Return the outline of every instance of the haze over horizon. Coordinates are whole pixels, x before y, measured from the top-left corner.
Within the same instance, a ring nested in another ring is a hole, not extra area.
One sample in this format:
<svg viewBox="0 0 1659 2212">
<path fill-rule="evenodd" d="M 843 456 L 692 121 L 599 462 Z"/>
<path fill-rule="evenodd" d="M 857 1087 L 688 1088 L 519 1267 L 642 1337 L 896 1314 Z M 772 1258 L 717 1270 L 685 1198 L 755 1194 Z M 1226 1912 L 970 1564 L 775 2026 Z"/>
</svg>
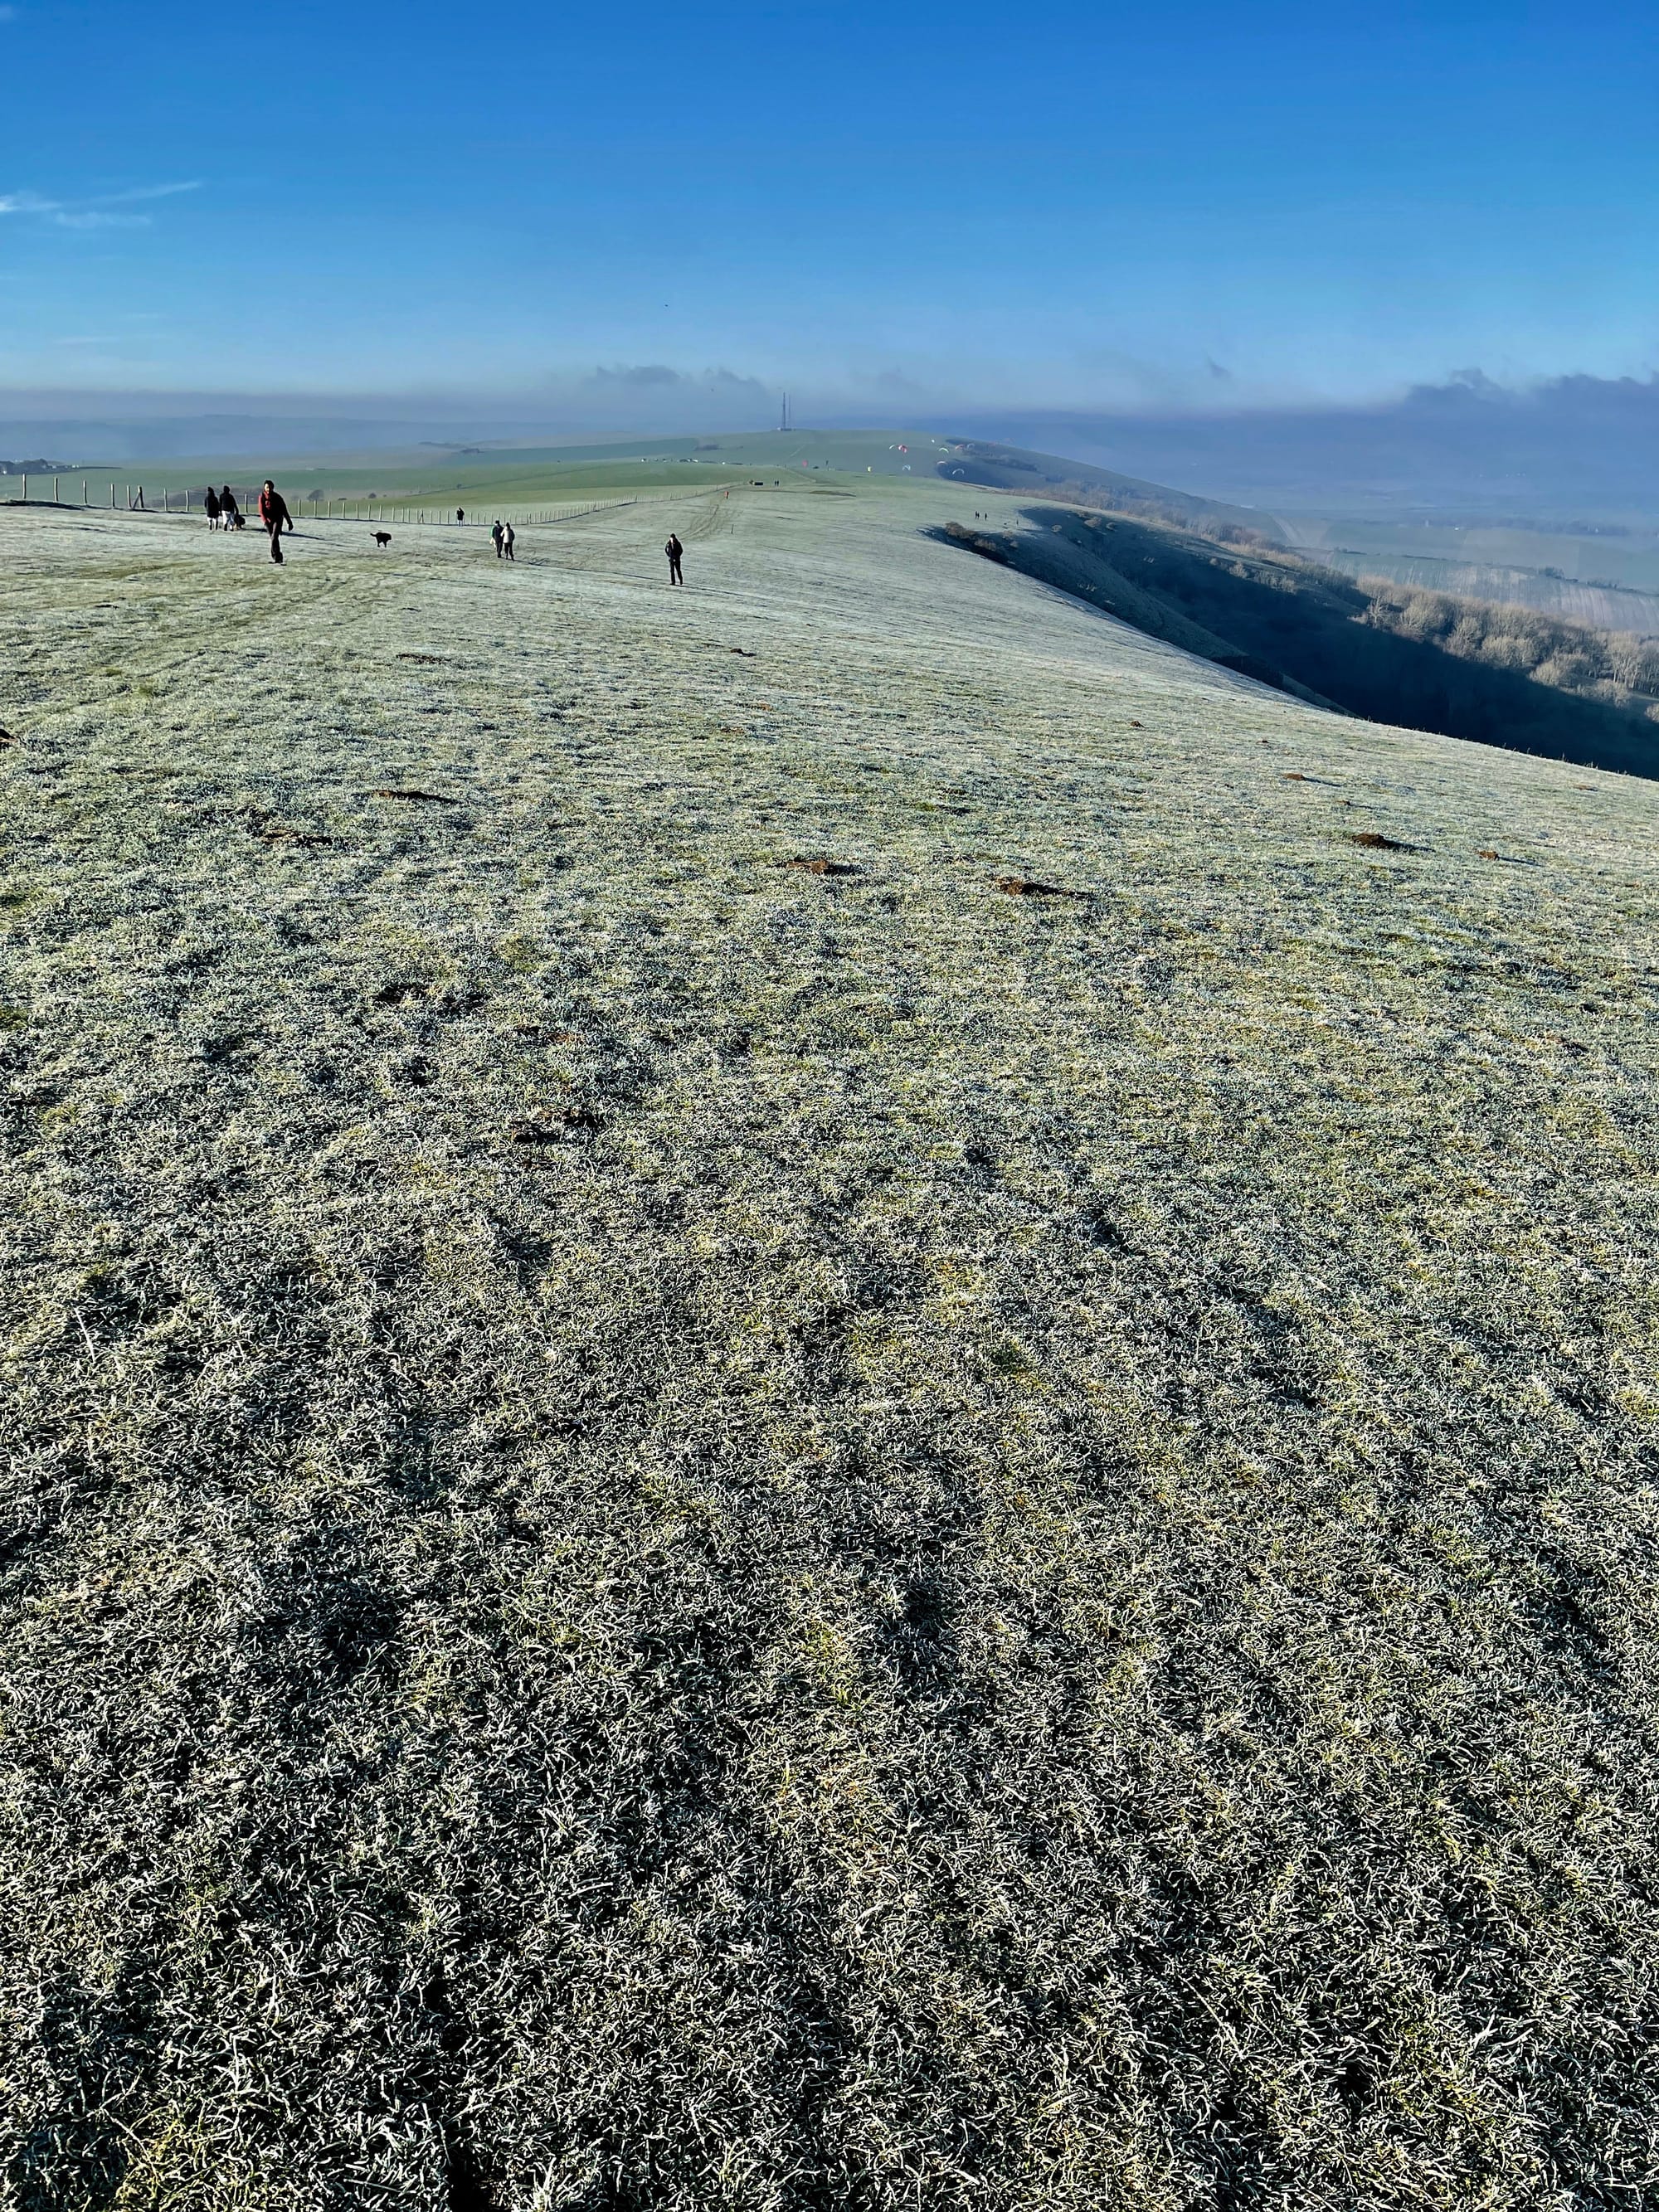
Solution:
<svg viewBox="0 0 1659 2212">
<path fill-rule="evenodd" d="M 1352 21 L 1297 3 L 1249 15 L 1206 0 L 1176 19 L 1052 8 L 1013 21 L 981 5 L 771 12 L 744 4 L 686 23 L 656 7 L 613 22 L 557 21 L 514 0 L 465 31 L 428 1 L 239 21 L 179 0 L 143 12 L 40 1 L 0 9 L 0 62 L 11 88 L 0 196 L 0 419 L 86 419 L 113 395 L 140 416 L 191 398 L 286 395 L 332 413 L 397 403 L 596 431 L 764 422 L 784 385 L 823 418 L 898 421 L 1037 410 L 1137 416 L 1376 404 L 1469 368 L 1510 386 L 1572 374 L 1645 380 L 1659 361 L 1644 273 L 1656 161 L 1644 123 L 1656 70 L 1646 11 L 1601 11 L 1593 41 L 1559 4 L 1516 13 L 1476 0 Z"/>
<path fill-rule="evenodd" d="M 1503 517 L 1651 530 L 1659 516 L 1659 380 L 1559 379 L 1516 391 L 1473 373 L 1381 404 L 1134 414 L 1042 408 L 920 409 L 908 419 L 864 409 L 791 405 L 800 434 L 881 429 L 990 441 L 1206 497 L 1290 514 L 1319 513 Z M 0 393 L 0 468 L 155 465 L 260 457 L 258 465 L 322 456 L 420 466 L 419 447 L 578 455 L 589 445 L 613 453 L 733 431 L 743 436 L 772 427 L 774 396 L 754 380 L 684 377 L 666 370 L 572 380 L 556 411 L 434 397 L 426 415 L 392 395 L 356 395 L 344 401 L 297 395 L 37 394 L 35 412 Z M 67 415 L 51 410 L 78 403 L 98 410 Z M 799 437 L 779 451 L 802 459 Z"/>
</svg>

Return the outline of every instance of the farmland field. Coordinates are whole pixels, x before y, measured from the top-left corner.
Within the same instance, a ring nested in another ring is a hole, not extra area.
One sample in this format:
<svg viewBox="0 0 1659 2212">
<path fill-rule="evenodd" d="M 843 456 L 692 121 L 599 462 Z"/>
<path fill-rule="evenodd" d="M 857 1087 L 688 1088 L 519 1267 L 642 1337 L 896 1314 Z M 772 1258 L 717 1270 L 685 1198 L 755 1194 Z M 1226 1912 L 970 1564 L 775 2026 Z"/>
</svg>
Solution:
<svg viewBox="0 0 1659 2212">
<path fill-rule="evenodd" d="M 1357 580 L 1379 578 L 1415 589 L 1501 605 L 1528 607 L 1560 621 L 1645 637 L 1659 635 L 1659 596 L 1620 587 L 1589 584 L 1534 570 L 1391 554 L 1376 555 L 1331 548 L 1313 556 L 1322 564 Z"/>
<path fill-rule="evenodd" d="M 295 509 L 313 497 L 397 506 L 453 514 L 456 507 L 509 511 L 669 490 L 711 475 L 720 486 L 747 485 L 752 478 L 865 484 L 872 477 L 932 476 L 949 448 L 929 433 L 876 431 L 762 433 L 560 447 L 500 447 L 321 455 L 269 465 L 262 459 L 200 459 L 77 465 L 59 473 L 59 495 L 66 503 L 81 501 L 83 483 L 90 503 L 126 508 L 140 485 L 151 508 L 191 490 L 198 504 L 204 486 L 229 481 L 240 491 L 274 471 Z M 0 505 L 21 496 L 21 478 L 0 477 Z M 30 477 L 30 497 L 51 499 L 52 478 Z"/>
<path fill-rule="evenodd" d="M 1648 529 L 1576 532 L 1498 525 L 1472 526 L 1291 515 L 1275 518 L 1288 542 L 1313 558 L 1352 576 L 1377 576 L 1418 588 L 1534 608 L 1560 619 L 1616 631 L 1659 635 L 1659 544 Z"/>
<path fill-rule="evenodd" d="M 0 1403 L 0 2196 L 27 2212 L 927 2208 L 1572 2208 L 1643 2203 L 1655 2187 L 1656 1813 L 1659 787 L 1304 708 L 923 534 L 990 495 L 921 482 L 818 495 L 688 487 L 522 538 L 512 568 L 465 532 L 303 526 L 286 564 L 182 521 L 0 509 L 0 1048 L 6 1074 L 6 1393 Z M 687 589 L 668 591 L 661 543 L 685 539 Z"/>
</svg>

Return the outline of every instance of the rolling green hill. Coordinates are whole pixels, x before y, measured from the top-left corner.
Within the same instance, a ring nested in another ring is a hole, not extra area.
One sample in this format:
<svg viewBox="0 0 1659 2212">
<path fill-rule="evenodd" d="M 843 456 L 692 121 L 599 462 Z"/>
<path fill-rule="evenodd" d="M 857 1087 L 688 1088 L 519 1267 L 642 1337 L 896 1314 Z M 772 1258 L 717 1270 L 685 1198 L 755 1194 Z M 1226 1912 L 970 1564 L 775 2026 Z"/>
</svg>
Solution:
<svg viewBox="0 0 1659 2212">
<path fill-rule="evenodd" d="M 915 485 L 939 477 L 985 489 L 1051 491 L 1201 525 L 1228 524 L 1273 531 L 1271 520 L 1137 480 L 984 441 L 947 441 L 922 431 L 879 430 L 772 432 L 568 446 L 468 447 L 358 455 L 326 454 L 285 463 L 276 472 L 291 501 L 329 501 L 452 514 L 457 507 L 518 512 L 575 501 L 676 491 L 710 477 L 723 488 L 787 485 L 855 490 L 884 481 Z M 141 482 L 149 504 L 228 479 L 240 489 L 272 471 L 262 458 L 210 458 L 112 470 L 88 464 L 62 479 L 62 497 L 78 501 L 83 481 L 94 504 L 108 501 L 112 483 L 119 506 Z M 0 498 L 21 495 L 15 480 L 3 480 Z M 41 483 L 31 496 L 51 495 Z"/>
<path fill-rule="evenodd" d="M 491 503 L 524 507 L 678 488 L 712 471 L 722 486 L 762 476 L 768 481 L 930 475 L 948 447 L 927 433 L 774 433 L 546 447 L 486 447 L 355 455 L 328 453 L 285 463 L 276 472 L 291 497 L 328 496 L 429 507 Z M 143 481 L 149 500 L 227 479 L 240 486 L 274 472 L 261 456 L 210 457 L 112 470 L 88 464 L 64 479 L 64 497 L 78 501 L 83 477 L 95 504 L 114 480 L 118 501 L 126 486 Z M 3 480 L 3 490 L 18 496 L 15 480 Z"/>
</svg>

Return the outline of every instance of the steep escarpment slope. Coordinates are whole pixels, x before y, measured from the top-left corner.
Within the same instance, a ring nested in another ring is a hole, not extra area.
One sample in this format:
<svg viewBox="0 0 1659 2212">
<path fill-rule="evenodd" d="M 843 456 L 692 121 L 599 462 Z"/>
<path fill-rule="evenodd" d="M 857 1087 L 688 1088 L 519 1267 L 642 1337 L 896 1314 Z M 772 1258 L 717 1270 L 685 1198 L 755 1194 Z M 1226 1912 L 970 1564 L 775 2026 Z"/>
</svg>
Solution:
<svg viewBox="0 0 1659 2212">
<path fill-rule="evenodd" d="M 252 546 L 139 519 L 6 518 L 3 608 L 4 1537 L 0 1596 L 0 2167 L 19 2206 L 795 2207 L 1575 2204 L 1638 2198 L 1652 2143 L 1656 1031 L 1653 787 L 1319 713 L 919 534 L 967 503 L 937 489 L 836 501 L 767 490 L 525 532 L 512 569 L 454 533 L 301 534 L 280 574 Z M 672 520 L 687 545 L 687 590 L 666 591 L 659 548 Z"/>
<path fill-rule="evenodd" d="M 1375 720 L 1644 775 L 1659 775 L 1659 730 L 1654 690 L 1659 660 L 1635 638 L 1620 638 L 1513 610 L 1352 580 L 1280 549 L 1223 544 L 1213 537 L 1133 518 L 1043 507 L 1027 509 L 1014 527 L 950 521 L 940 535 L 988 558 L 1053 584 L 1154 635 L 1294 694 Z"/>
</svg>

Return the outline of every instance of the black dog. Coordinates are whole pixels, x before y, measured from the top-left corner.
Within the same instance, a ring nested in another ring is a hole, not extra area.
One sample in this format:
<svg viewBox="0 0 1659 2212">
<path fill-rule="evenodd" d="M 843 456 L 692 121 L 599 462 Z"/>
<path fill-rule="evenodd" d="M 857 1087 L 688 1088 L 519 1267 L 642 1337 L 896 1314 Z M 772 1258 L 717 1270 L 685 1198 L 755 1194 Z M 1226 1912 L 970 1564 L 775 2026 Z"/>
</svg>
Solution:
<svg viewBox="0 0 1659 2212">
<path fill-rule="evenodd" d="M 372 532 L 374 542 L 378 547 L 383 550 L 391 544 L 391 533 L 382 531 Z"/>
</svg>

